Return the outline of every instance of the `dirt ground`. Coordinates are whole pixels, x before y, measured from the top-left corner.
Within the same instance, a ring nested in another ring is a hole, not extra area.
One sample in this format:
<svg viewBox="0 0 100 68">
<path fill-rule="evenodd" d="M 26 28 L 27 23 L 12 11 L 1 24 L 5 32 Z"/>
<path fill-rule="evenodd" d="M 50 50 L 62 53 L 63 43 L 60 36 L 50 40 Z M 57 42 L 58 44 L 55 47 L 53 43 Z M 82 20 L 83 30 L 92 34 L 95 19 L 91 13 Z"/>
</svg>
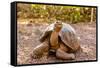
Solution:
<svg viewBox="0 0 100 68">
<path fill-rule="evenodd" d="M 89 24 L 84 23 L 81 23 L 77 24 L 71 24 L 71 26 L 75 29 L 77 34 L 80 38 L 80 43 L 83 50 L 83 52 L 81 53 L 77 53 L 76 55 L 76 59 L 74 60 L 62 60 L 55 58 L 57 57 L 51 56 L 47 59 L 45 58 L 47 57 L 43 57 L 39 59 L 31 59 L 30 53 L 31 54 L 32 52 L 34 47 L 35 47 L 40 44 L 39 39 L 40 35 L 41 37 L 42 31 L 49 25 L 47 24 L 18 24 L 17 29 L 18 27 L 17 36 L 17 41 L 18 39 L 17 46 L 17 63 L 20 64 L 31 64 L 48 63 L 63 62 L 69 62 L 80 61 L 95 60 L 96 60 L 96 23 L 87 23 Z"/>
</svg>

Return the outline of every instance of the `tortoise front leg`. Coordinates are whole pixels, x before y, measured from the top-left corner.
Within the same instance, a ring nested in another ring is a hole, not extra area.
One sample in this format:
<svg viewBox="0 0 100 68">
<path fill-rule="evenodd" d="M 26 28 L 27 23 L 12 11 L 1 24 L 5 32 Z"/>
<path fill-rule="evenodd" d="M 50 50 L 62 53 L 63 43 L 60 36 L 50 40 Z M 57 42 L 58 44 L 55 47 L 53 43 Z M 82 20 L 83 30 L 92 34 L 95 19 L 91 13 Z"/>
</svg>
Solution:
<svg viewBox="0 0 100 68">
<path fill-rule="evenodd" d="M 75 55 L 72 53 L 67 53 L 60 49 L 59 48 L 56 52 L 56 57 L 60 59 L 67 60 L 75 59 Z"/>
<path fill-rule="evenodd" d="M 33 50 L 32 54 L 32 58 L 40 58 L 44 55 L 48 55 L 48 51 L 49 47 L 48 42 L 46 39 L 44 42 L 36 46 Z"/>
<path fill-rule="evenodd" d="M 56 52 L 56 57 L 60 59 L 67 60 L 75 59 L 75 55 L 72 53 L 67 53 L 68 49 L 69 48 L 64 47 L 64 44 L 61 43 L 60 46 L 59 50 L 58 48 Z"/>
</svg>

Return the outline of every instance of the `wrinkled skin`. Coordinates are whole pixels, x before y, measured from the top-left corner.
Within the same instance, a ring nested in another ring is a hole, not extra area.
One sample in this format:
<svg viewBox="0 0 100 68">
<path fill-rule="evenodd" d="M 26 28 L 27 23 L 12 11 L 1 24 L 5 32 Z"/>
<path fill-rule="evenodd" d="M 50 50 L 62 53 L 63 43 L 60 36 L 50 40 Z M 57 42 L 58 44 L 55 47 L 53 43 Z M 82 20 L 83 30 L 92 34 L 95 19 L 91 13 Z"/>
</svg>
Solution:
<svg viewBox="0 0 100 68">
<path fill-rule="evenodd" d="M 32 54 L 32 58 L 41 58 L 43 56 L 47 56 L 48 54 L 49 49 L 48 40 L 45 40 L 44 42 L 36 46 L 33 50 Z"/>
</svg>

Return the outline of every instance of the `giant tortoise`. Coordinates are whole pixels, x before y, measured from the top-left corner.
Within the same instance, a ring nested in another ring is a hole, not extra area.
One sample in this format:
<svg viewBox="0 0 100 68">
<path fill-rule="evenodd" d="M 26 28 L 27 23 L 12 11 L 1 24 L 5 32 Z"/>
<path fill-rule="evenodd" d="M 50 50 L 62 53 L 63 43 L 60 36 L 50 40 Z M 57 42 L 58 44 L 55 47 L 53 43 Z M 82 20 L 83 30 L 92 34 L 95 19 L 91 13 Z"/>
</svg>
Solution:
<svg viewBox="0 0 100 68">
<path fill-rule="evenodd" d="M 77 36 L 75 31 L 69 24 L 63 23 L 60 21 L 56 21 L 55 23 L 51 24 L 47 27 L 43 33 L 40 38 L 40 40 L 42 43 L 33 49 L 33 55 L 31 56 L 36 57 L 38 56 L 39 57 L 43 55 L 49 55 L 50 52 L 54 53 L 57 58 L 64 59 L 75 59 L 74 51 L 75 52 L 77 52 L 80 48 L 80 44 Z"/>
</svg>

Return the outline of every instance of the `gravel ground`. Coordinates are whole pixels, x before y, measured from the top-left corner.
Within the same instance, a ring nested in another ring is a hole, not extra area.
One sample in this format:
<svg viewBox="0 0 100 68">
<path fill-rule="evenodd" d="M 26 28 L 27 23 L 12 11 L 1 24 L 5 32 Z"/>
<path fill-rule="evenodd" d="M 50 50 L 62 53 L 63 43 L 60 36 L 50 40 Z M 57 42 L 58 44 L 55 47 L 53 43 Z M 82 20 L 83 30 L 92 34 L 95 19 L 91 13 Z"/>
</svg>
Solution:
<svg viewBox="0 0 100 68">
<path fill-rule="evenodd" d="M 17 63 L 20 64 L 35 64 L 48 63 L 63 62 L 68 62 L 81 61 L 96 60 L 96 24 L 94 23 L 87 23 L 89 24 L 84 23 L 81 23 L 77 24 L 71 24 L 72 27 L 75 28 L 76 31 L 78 36 L 80 37 L 80 43 L 83 50 L 84 51 L 80 53 L 80 52 L 76 54 L 76 59 L 74 60 L 62 60 L 58 59 L 54 56 L 49 56 L 47 60 L 45 56 L 39 59 L 33 59 L 32 60 L 31 55 L 33 48 L 40 44 L 39 40 L 38 42 L 40 35 L 41 35 L 43 30 L 49 25 L 47 24 L 27 24 L 29 25 L 23 24 L 18 24 L 18 29 L 17 34 L 18 34 L 17 38 L 18 42 L 16 43 L 18 43 L 17 48 Z"/>
</svg>

